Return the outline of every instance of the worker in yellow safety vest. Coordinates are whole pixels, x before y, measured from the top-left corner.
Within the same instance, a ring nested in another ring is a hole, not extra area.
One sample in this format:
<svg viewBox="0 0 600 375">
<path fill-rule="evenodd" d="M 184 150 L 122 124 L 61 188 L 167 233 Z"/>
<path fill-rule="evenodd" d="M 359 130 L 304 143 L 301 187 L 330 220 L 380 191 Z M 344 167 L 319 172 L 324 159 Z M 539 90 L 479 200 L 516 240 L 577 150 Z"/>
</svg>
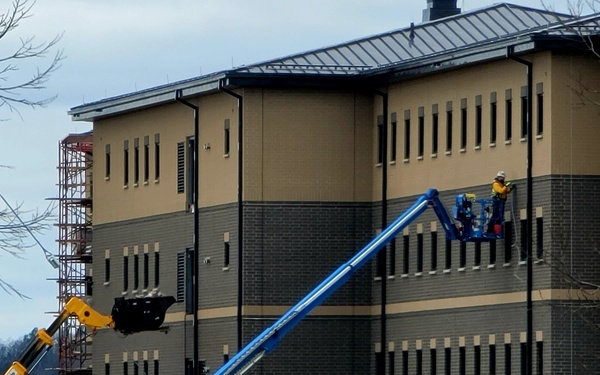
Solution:
<svg viewBox="0 0 600 375">
<path fill-rule="evenodd" d="M 504 209 L 508 194 L 513 191 L 516 187 L 509 182 L 505 182 L 506 175 L 504 171 L 499 171 L 494 179 L 492 186 L 493 210 L 492 216 L 489 222 L 489 227 L 488 231 L 498 234 L 501 230 L 504 219 Z"/>
</svg>

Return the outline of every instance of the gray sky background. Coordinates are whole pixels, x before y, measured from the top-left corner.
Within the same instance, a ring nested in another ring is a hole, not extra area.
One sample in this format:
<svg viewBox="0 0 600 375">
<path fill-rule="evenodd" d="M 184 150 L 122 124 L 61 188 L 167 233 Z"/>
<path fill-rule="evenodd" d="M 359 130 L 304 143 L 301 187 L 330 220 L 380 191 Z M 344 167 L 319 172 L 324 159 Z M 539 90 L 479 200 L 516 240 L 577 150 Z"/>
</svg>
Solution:
<svg viewBox="0 0 600 375">
<path fill-rule="evenodd" d="M 11 165 L 16 169 L 0 168 L 0 193 L 11 203 L 23 202 L 26 209 L 34 210 L 48 205 L 47 199 L 58 196 L 58 142 L 70 133 L 84 132 L 91 129 L 90 123 L 72 122 L 66 112 L 72 107 L 85 103 L 222 70 L 340 43 L 409 26 L 411 22 L 420 23 L 427 0 L 313 0 L 295 1 L 251 0 L 38 0 L 31 18 L 24 20 L 19 28 L 0 42 L 0 58 L 17 37 L 35 36 L 40 40 L 49 40 L 58 34 L 64 34 L 60 45 L 66 56 L 61 68 L 52 76 L 43 95 L 59 97 L 45 109 L 20 108 L 20 115 L 0 109 L 0 124 L 0 165 Z M 0 254 L 0 276 L 32 299 L 26 300 L 0 292 L 0 340 L 14 339 L 37 327 L 47 327 L 54 318 L 49 312 L 56 311 L 58 286 L 54 280 L 58 273 L 47 263 L 40 248 L 32 248 L 27 252 L 25 260 L 15 259 L 7 254 Z M 498 1 L 474 0 L 458 0 L 458 5 L 464 12 L 490 5 Z M 39 239 L 47 249 L 56 254 L 58 230 L 54 228 Z M 554 7 L 556 11 L 567 12 L 566 0 L 546 0 L 546 4 Z M 512 0 L 513 4 L 541 8 L 541 0 Z M 9 8 L 10 0 L 0 0 L 0 14 Z M 34 71 L 24 68 L 18 73 L 30 78 Z M 47 59 L 35 62 L 42 68 L 48 64 Z"/>
</svg>

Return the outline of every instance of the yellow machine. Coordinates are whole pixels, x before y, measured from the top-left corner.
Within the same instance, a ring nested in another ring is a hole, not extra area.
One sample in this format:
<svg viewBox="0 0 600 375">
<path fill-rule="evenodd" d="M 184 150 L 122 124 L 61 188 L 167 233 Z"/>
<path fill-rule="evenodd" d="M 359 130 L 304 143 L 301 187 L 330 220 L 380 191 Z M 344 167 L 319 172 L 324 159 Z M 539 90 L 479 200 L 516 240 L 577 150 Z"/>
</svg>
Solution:
<svg viewBox="0 0 600 375">
<path fill-rule="evenodd" d="M 164 320 L 166 311 L 175 301 L 173 296 L 167 297 L 153 297 L 130 299 L 116 298 L 111 315 L 104 315 L 95 310 L 82 300 L 76 297 L 70 298 L 63 310 L 47 329 L 40 329 L 32 341 L 22 354 L 18 361 L 13 362 L 11 366 L 5 371 L 4 375 L 26 375 L 31 367 L 46 348 L 54 344 L 53 336 L 59 328 L 70 316 L 74 316 L 83 324 L 93 329 L 104 328 L 111 328 L 126 334 L 159 329 Z"/>
</svg>

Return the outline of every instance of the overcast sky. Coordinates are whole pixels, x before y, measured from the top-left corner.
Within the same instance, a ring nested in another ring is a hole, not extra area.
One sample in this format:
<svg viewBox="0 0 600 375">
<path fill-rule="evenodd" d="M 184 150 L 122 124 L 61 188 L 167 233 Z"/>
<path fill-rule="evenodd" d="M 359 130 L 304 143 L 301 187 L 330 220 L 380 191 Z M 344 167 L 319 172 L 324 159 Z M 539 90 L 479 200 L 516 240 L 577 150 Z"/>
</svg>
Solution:
<svg viewBox="0 0 600 375">
<path fill-rule="evenodd" d="M 40 40 L 49 40 L 58 34 L 63 34 L 60 45 L 66 56 L 61 68 L 51 78 L 44 93 L 57 98 L 46 109 L 21 108 L 20 114 L 0 112 L 0 127 L 0 165 L 14 165 L 15 169 L 0 168 L 0 193 L 11 203 L 23 202 L 27 209 L 47 206 L 46 199 L 58 196 L 57 181 L 58 142 L 69 134 L 91 130 L 90 123 L 72 122 L 66 111 L 77 105 L 230 68 L 264 61 L 409 26 L 411 22 L 420 23 L 427 0 L 307 0 L 301 1 L 245 0 L 38 0 L 33 12 L 34 16 L 26 20 L 7 38 L 0 40 L 0 57 L 4 57 L 9 38 L 35 36 Z M 0 254 L 0 276 L 32 299 L 26 300 L 0 292 L 0 340 L 17 338 L 36 327 L 46 327 L 55 318 L 46 312 L 56 311 L 58 286 L 54 280 L 56 272 L 46 261 L 40 248 L 31 248 L 26 255 L 26 260 L 13 259 L 9 254 Z M 475 0 L 457 0 L 463 12 L 491 5 L 497 1 Z M 46 248 L 56 254 L 58 231 L 54 228 L 40 239 Z M 566 0 L 545 0 L 547 4 L 562 12 L 567 12 Z M 513 0 L 514 4 L 542 8 L 541 0 Z M 12 0 L 0 0 L 0 13 L 6 12 Z M 29 78 L 34 71 L 23 69 L 20 73 Z M 42 60 L 36 62 L 42 68 L 49 62 Z"/>
</svg>

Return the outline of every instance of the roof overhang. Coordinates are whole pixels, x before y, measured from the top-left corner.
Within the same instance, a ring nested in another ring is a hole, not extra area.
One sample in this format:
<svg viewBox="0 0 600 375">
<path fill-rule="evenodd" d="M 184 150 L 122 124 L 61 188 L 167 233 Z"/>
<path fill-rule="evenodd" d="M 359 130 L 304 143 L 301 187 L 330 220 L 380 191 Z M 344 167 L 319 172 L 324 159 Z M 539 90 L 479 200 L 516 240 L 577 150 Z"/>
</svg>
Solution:
<svg viewBox="0 0 600 375">
<path fill-rule="evenodd" d="M 489 61 L 506 59 L 509 48 L 514 55 L 523 55 L 543 50 L 574 48 L 581 48 L 582 41 L 568 36 L 542 34 L 530 34 L 516 38 L 508 38 L 474 46 L 380 67 L 358 74 L 337 75 L 315 74 L 274 73 L 270 74 L 264 73 L 243 72 L 232 70 L 192 79 L 74 107 L 68 113 L 74 121 L 92 121 L 174 102 L 176 93 L 180 90 L 182 98 L 211 94 L 217 92 L 222 88 L 231 89 L 257 87 L 266 88 L 291 88 L 338 89 L 362 91 L 370 91 L 382 88 L 392 83 L 415 78 L 415 77 L 443 72 Z"/>
</svg>

